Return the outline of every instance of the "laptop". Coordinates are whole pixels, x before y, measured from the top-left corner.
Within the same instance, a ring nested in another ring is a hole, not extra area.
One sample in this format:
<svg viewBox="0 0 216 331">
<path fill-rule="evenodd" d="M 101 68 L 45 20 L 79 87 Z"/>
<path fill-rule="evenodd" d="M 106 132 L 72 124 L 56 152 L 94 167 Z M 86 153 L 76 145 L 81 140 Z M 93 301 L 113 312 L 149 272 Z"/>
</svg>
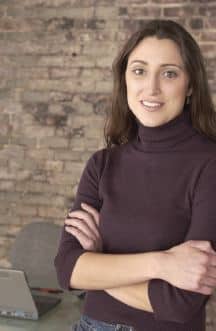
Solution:
<svg viewBox="0 0 216 331">
<path fill-rule="evenodd" d="M 38 320 L 41 315 L 47 312 L 61 302 L 61 298 L 55 296 L 55 297 L 45 294 L 38 294 L 38 292 L 32 291 L 29 286 L 27 280 L 26 276 L 24 271 L 20 270 L 10 269 L 6 269 L 0 268 L 0 316 L 5 317 L 21 318 L 23 319 Z"/>
</svg>

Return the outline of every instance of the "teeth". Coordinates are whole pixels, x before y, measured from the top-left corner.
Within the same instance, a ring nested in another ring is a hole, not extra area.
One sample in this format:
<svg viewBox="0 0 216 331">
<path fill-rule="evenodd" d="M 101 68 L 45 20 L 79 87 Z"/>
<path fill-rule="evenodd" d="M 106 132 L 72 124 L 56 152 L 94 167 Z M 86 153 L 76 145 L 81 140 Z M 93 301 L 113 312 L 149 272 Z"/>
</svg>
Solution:
<svg viewBox="0 0 216 331">
<path fill-rule="evenodd" d="M 142 103 L 144 106 L 151 107 L 157 107 L 161 105 L 161 103 L 151 102 L 146 101 L 142 101 Z"/>
</svg>

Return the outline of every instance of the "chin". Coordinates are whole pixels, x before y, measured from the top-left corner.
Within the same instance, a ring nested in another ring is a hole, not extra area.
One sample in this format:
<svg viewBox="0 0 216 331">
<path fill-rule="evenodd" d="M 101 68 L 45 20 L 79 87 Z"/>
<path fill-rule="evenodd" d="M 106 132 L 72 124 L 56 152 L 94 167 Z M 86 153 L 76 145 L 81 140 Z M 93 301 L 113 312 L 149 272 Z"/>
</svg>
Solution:
<svg viewBox="0 0 216 331">
<path fill-rule="evenodd" d="M 171 119 L 166 118 L 162 119 L 163 118 L 157 119 L 152 117 L 151 119 L 150 116 L 152 115 L 148 116 L 148 118 L 145 117 L 145 118 L 138 117 L 139 121 L 145 126 L 150 127 L 154 127 L 162 125 L 169 121 Z"/>
<path fill-rule="evenodd" d="M 156 127 L 164 124 L 167 122 L 159 122 L 155 123 L 148 123 L 144 124 L 145 126 L 152 127 Z"/>
</svg>

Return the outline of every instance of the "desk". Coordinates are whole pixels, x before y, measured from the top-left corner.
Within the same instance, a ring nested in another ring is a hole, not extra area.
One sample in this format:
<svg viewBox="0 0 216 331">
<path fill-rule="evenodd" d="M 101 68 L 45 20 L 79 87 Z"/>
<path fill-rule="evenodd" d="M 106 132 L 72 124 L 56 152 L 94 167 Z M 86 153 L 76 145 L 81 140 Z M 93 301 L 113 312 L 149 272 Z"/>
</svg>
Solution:
<svg viewBox="0 0 216 331">
<path fill-rule="evenodd" d="M 71 325 L 75 323 L 75 321 L 79 319 L 81 310 L 84 301 L 80 299 L 71 292 L 65 292 L 62 296 L 62 302 L 54 308 L 40 317 L 38 321 L 25 320 L 17 319 L 10 318 L 0 317 L 0 331 L 61 331 L 71 331 Z"/>
</svg>

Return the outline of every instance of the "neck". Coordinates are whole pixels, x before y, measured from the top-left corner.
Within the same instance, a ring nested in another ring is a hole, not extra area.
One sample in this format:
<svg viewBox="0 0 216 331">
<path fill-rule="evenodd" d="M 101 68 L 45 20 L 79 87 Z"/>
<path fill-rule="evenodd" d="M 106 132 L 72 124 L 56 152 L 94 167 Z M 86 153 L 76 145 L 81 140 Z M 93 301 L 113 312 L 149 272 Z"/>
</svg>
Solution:
<svg viewBox="0 0 216 331">
<path fill-rule="evenodd" d="M 192 126 L 190 111 L 184 109 L 180 114 L 168 122 L 158 126 L 154 127 L 148 127 L 144 125 L 137 119 L 136 119 L 138 127 L 137 136 L 135 141 L 135 145 L 138 149 L 145 150 L 166 150 L 176 146 L 188 138 L 196 133 Z"/>
</svg>

